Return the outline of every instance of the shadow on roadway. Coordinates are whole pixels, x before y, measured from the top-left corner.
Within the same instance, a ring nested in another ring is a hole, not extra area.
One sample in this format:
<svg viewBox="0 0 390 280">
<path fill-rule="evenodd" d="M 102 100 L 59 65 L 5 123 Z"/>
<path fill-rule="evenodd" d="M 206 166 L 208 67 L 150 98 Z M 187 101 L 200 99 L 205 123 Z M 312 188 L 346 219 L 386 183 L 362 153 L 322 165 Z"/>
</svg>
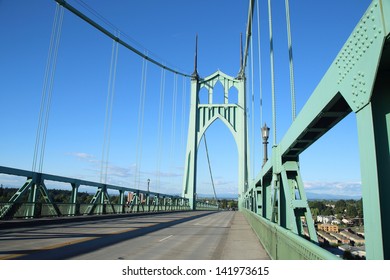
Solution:
<svg viewBox="0 0 390 280">
<path fill-rule="evenodd" d="M 11 259 L 18 260 L 64 260 L 110 246 L 120 242 L 138 237 L 166 228 L 212 214 L 218 212 L 199 212 L 199 214 L 190 217 L 180 218 L 176 220 L 160 223 L 126 232 L 115 234 L 109 234 L 95 235 L 95 238 L 88 240 L 51 249 L 46 249 L 25 251 L 21 250 L 19 253 L 28 253 L 25 255 L 16 257 Z"/>
</svg>

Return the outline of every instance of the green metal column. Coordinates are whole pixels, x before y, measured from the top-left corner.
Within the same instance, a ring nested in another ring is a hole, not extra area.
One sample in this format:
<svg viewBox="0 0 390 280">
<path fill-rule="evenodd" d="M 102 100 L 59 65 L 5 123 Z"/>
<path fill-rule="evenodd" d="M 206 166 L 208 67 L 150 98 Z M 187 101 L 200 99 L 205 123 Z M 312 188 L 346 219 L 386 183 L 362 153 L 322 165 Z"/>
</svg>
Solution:
<svg viewBox="0 0 390 280">
<path fill-rule="evenodd" d="M 36 201 L 38 185 L 35 181 L 31 186 L 29 193 L 28 199 L 28 203 L 25 216 L 27 218 L 31 217 L 35 217 Z"/>
<path fill-rule="evenodd" d="M 77 211 L 77 197 L 79 185 L 75 183 L 73 183 L 71 184 L 72 188 L 71 196 L 70 200 L 71 206 L 70 205 L 68 215 L 73 216 L 78 214 Z"/>
<path fill-rule="evenodd" d="M 119 199 L 120 209 L 119 213 L 125 213 L 125 206 L 126 208 L 125 203 L 126 203 L 125 200 L 125 194 L 124 190 L 119 190 Z"/>
<path fill-rule="evenodd" d="M 186 156 L 185 169 L 183 181 L 183 191 L 182 196 L 189 199 L 190 206 L 192 210 L 196 210 L 196 203 L 195 199 L 196 191 L 197 149 L 197 145 L 198 139 L 197 140 L 199 123 L 198 119 L 199 87 L 198 76 L 194 76 L 191 81 L 191 93 L 190 112 L 188 132 L 187 145 L 187 151 Z"/>
<path fill-rule="evenodd" d="M 389 72 L 387 71 L 377 78 L 371 103 L 356 113 L 359 139 L 361 170 L 365 233 L 367 259 L 390 259 L 390 229 L 389 218 L 390 212 L 390 154 L 390 91 Z"/>
<path fill-rule="evenodd" d="M 246 101 L 246 79 L 244 75 L 239 78 L 240 84 L 239 82 L 237 86 L 238 90 L 238 103 L 240 110 L 238 110 L 237 123 L 236 129 L 237 133 L 235 137 L 238 149 L 238 182 L 239 194 L 244 194 L 248 190 L 249 184 L 248 180 L 249 176 L 249 154 L 248 135 Z M 238 206 L 242 205 L 239 200 Z"/>
</svg>

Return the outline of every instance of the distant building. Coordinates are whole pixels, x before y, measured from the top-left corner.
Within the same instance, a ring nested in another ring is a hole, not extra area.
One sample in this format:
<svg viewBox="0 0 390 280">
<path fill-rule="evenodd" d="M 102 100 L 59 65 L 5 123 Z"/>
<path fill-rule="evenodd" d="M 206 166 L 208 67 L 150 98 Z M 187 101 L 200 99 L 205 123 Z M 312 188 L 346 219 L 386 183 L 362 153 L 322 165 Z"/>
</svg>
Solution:
<svg viewBox="0 0 390 280">
<path fill-rule="evenodd" d="M 350 242 L 350 240 L 346 237 L 338 233 L 333 232 L 329 233 L 329 234 L 334 237 L 338 240 L 343 244 L 349 244 Z"/>
<path fill-rule="evenodd" d="M 335 204 L 326 204 L 326 207 L 329 207 L 333 209 L 335 208 Z"/>
<path fill-rule="evenodd" d="M 344 236 L 354 242 L 355 245 L 361 245 L 365 244 L 365 239 L 355 234 L 345 230 L 343 231 L 341 231 L 340 234 Z"/>
<path fill-rule="evenodd" d="M 334 219 L 331 223 L 331 224 L 336 225 L 340 225 L 341 224 L 341 220 L 339 219 Z"/>
<path fill-rule="evenodd" d="M 327 224 L 317 224 L 317 228 L 319 231 L 332 232 L 338 233 L 339 231 L 339 229 L 337 225 Z"/>
<path fill-rule="evenodd" d="M 317 231 L 317 234 L 324 239 L 330 243 L 328 244 L 338 244 L 338 240 L 334 237 L 332 236 L 328 233 L 323 231 Z"/>
<path fill-rule="evenodd" d="M 343 218 L 342 221 L 344 224 L 348 225 L 352 225 L 355 223 L 353 221 L 345 218 Z"/>
<path fill-rule="evenodd" d="M 331 223 L 335 218 L 336 217 L 330 216 L 326 216 L 318 215 L 317 218 L 317 222 L 327 224 Z"/>
</svg>

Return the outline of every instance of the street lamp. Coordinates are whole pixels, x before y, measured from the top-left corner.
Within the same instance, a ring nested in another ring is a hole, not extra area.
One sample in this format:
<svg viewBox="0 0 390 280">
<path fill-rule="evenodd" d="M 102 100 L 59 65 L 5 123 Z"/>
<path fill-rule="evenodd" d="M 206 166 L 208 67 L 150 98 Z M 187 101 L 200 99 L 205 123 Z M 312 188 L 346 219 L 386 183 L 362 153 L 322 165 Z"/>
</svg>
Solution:
<svg viewBox="0 0 390 280">
<path fill-rule="evenodd" d="M 148 186 L 147 190 L 149 194 L 150 191 L 150 179 L 147 179 Z"/>
<path fill-rule="evenodd" d="M 267 162 L 268 158 L 267 151 L 267 147 L 269 135 L 269 131 L 270 129 L 265 123 L 264 125 L 261 129 L 262 131 L 262 135 L 264 150 L 264 156 L 263 163 L 262 167 Z"/>
</svg>

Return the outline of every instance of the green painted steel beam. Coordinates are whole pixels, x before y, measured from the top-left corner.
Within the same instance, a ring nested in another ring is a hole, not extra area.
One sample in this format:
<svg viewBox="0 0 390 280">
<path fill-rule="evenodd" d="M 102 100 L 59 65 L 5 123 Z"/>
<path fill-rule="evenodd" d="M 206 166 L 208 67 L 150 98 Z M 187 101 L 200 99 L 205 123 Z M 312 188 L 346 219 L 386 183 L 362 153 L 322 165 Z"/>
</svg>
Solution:
<svg viewBox="0 0 390 280">
<path fill-rule="evenodd" d="M 298 160 L 299 155 L 347 115 L 353 111 L 357 119 L 361 169 L 366 245 L 367 259 L 390 259 L 390 226 L 386 219 L 390 214 L 390 191 L 388 187 L 390 183 L 390 165 L 389 160 L 390 140 L 390 84 L 389 80 L 390 66 L 390 1 L 374 0 L 370 5 L 335 59 L 307 102 L 278 145 L 272 148 L 272 155 L 257 176 L 251 188 L 257 188 L 267 194 L 267 200 L 263 195 L 263 202 L 268 203 L 267 207 L 263 207 L 261 212 L 265 218 L 273 220 L 271 214 L 275 209 L 269 207 L 270 200 L 268 191 L 269 185 L 274 186 L 274 190 L 278 191 L 277 187 L 284 162 Z"/>
</svg>

